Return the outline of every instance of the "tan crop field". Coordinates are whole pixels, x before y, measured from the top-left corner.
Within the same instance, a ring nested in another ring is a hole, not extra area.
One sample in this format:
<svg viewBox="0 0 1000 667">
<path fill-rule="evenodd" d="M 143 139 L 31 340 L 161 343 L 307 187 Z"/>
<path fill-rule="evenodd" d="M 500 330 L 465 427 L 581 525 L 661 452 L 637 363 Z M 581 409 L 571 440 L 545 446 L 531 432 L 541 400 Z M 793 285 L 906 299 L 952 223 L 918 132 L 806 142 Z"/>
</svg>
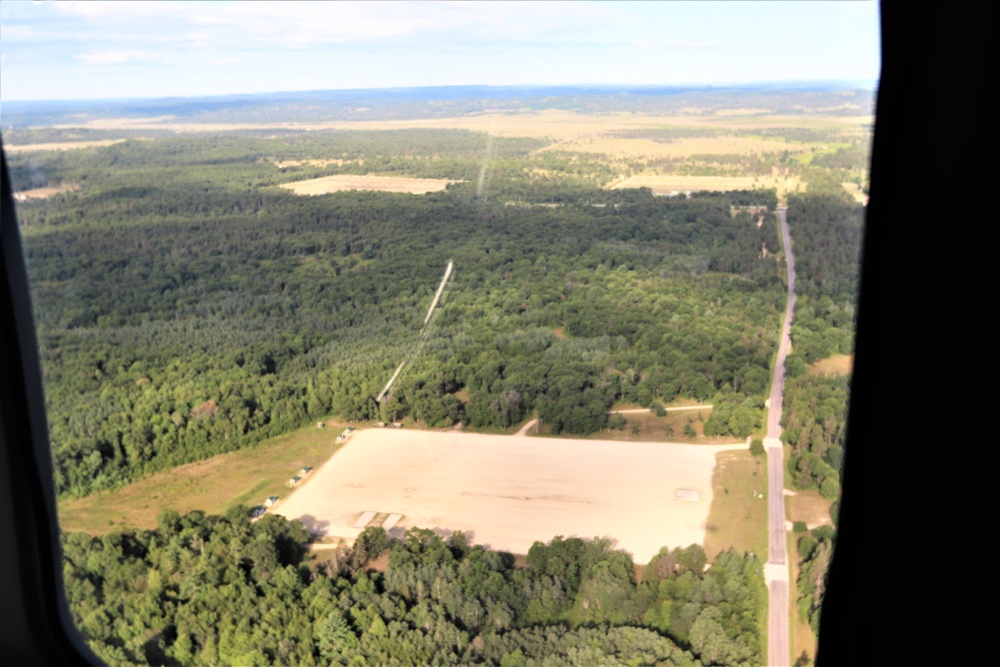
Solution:
<svg viewBox="0 0 1000 667">
<path fill-rule="evenodd" d="M 556 535 L 585 537 L 606 536 L 633 555 L 634 562 L 645 563 L 663 546 L 703 544 L 712 498 L 712 477 L 718 451 L 747 448 L 745 444 L 716 446 L 634 442 L 630 443 L 444 432 L 371 429 L 359 432 L 274 511 L 291 519 L 299 519 L 316 534 L 353 540 L 364 528 L 357 523 L 371 512 L 373 526 L 392 513 L 402 515 L 389 535 L 397 536 L 414 525 L 446 533 L 465 530 L 474 543 L 523 555 L 536 540 L 548 541 Z M 677 490 L 698 491 L 697 501 L 675 499 Z"/>
<path fill-rule="evenodd" d="M 629 138 L 609 134 L 586 135 L 573 140 L 554 143 L 537 152 L 565 151 L 600 154 L 610 157 L 629 158 L 686 158 L 696 155 L 745 155 L 770 153 L 779 154 L 786 150 L 790 153 L 808 152 L 813 144 L 791 143 L 778 140 L 743 136 L 724 136 L 681 138 L 670 142 L 664 142 L 646 138 Z"/>
<path fill-rule="evenodd" d="M 79 141 L 16 145 L 6 145 L 4 148 L 7 153 L 14 153 L 38 151 L 61 151 L 97 147 L 102 147 L 124 142 L 126 139 L 111 139 L 107 140 Z"/>
<path fill-rule="evenodd" d="M 309 180 L 283 184 L 279 187 L 291 190 L 297 195 L 318 195 L 341 191 L 358 190 L 369 190 L 387 192 L 419 194 L 442 191 L 450 184 L 458 182 L 453 180 L 378 176 L 370 175 L 334 175 Z"/>
<path fill-rule="evenodd" d="M 795 191 L 802 185 L 797 177 L 748 177 L 693 176 L 675 175 L 638 175 L 608 185 L 608 189 L 634 188 L 650 188 L 654 194 L 670 194 L 674 192 L 697 191 L 722 191 L 763 188 L 776 188 L 779 195 Z"/>
</svg>

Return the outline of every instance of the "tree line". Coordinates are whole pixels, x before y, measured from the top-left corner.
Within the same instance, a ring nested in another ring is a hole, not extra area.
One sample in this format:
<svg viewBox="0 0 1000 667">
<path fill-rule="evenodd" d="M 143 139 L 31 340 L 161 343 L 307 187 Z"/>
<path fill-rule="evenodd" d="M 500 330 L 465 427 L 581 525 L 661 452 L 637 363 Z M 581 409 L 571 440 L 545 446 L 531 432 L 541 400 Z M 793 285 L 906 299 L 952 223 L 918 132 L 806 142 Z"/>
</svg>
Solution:
<svg viewBox="0 0 1000 667">
<path fill-rule="evenodd" d="M 367 528 L 351 547 L 327 552 L 329 559 L 305 558 L 308 536 L 300 524 L 269 513 L 254 524 L 242 505 L 222 515 L 162 513 L 156 529 L 115 533 L 101 537 L 73 534 L 63 536 L 64 573 L 71 612 L 88 645 L 108 664 L 346 665 L 351 664 L 551 664 L 761 665 L 762 620 L 767 599 L 760 558 L 723 551 L 707 569 L 706 553 L 698 546 L 660 550 L 638 578 L 629 554 L 613 549 L 608 539 L 555 538 L 533 544 L 521 568 L 511 554 L 471 545 L 460 531 L 443 537 L 428 529 L 412 528 L 400 539 L 390 539 L 382 528 Z"/>
</svg>

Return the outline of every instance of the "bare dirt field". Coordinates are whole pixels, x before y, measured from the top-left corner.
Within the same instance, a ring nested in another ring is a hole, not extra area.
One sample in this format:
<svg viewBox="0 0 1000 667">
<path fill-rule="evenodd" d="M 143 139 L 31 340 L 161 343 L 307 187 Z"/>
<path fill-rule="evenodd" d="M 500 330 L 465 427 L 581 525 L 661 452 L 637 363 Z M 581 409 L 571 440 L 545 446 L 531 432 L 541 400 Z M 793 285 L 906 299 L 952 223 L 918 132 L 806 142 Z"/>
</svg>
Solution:
<svg viewBox="0 0 1000 667">
<path fill-rule="evenodd" d="M 62 193 L 79 189 L 79 184 L 63 184 L 65 185 L 37 188 L 16 192 L 14 195 L 15 200 L 22 201 L 29 199 L 44 199 Z"/>
<path fill-rule="evenodd" d="M 70 150 L 94 147 L 102 147 L 124 142 L 126 139 L 112 139 L 108 140 L 84 141 L 15 145 L 6 145 L 4 148 L 7 153 L 14 153 L 35 151 Z"/>
<path fill-rule="evenodd" d="M 364 529 L 356 524 L 366 511 L 378 516 L 403 515 L 390 534 L 397 537 L 414 525 L 442 532 L 466 531 L 474 543 L 516 553 L 526 553 L 535 541 L 547 541 L 556 535 L 585 537 L 606 536 L 615 540 L 617 548 L 628 550 L 636 563 L 646 563 L 664 546 L 703 544 L 712 495 L 712 476 L 718 451 L 747 448 L 745 444 L 716 446 L 651 443 L 623 443 L 439 432 L 371 429 L 359 433 L 274 511 L 292 519 L 299 519 L 316 534 L 353 539 Z M 696 490 L 700 498 L 695 502 L 675 499 L 677 490 Z"/>
<path fill-rule="evenodd" d="M 396 177 L 345 175 L 336 175 L 284 184 L 279 187 L 291 190 L 297 195 L 319 195 L 334 192 L 352 190 L 370 190 L 388 192 L 419 194 L 442 191 L 450 184 L 458 181 L 442 179 L 431 179 Z"/>
</svg>

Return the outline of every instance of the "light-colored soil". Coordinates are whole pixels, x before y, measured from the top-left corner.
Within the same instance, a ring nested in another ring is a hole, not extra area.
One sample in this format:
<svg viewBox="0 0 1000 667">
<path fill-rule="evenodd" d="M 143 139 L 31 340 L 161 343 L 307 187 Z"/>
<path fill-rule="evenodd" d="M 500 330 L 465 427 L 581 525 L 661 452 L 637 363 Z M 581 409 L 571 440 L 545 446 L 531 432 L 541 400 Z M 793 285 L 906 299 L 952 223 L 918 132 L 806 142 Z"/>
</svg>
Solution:
<svg viewBox="0 0 1000 667">
<path fill-rule="evenodd" d="M 832 519 L 830 515 L 830 508 L 833 502 L 820 497 L 818 490 L 797 491 L 795 495 L 786 497 L 787 519 L 786 524 L 792 524 L 796 521 L 804 521 L 810 530 L 821 525 L 832 524 Z"/>
<path fill-rule="evenodd" d="M 441 191 L 445 189 L 447 185 L 458 181 L 442 179 L 431 179 L 396 177 L 347 175 L 335 175 L 314 179 L 284 184 L 279 187 L 291 190 L 297 195 L 319 195 L 333 192 L 353 190 L 368 190 L 403 193 L 418 194 Z"/>
<path fill-rule="evenodd" d="M 621 443 L 441 432 L 372 429 L 360 432 L 278 508 L 277 513 L 302 521 L 312 532 L 351 539 L 362 531 L 352 525 L 364 511 L 403 514 L 403 518 L 391 532 L 395 536 L 416 525 L 446 534 L 456 530 L 466 531 L 474 543 L 516 553 L 526 553 L 536 540 L 548 541 L 556 535 L 585 537 L 606 536 L 632 554 L 634 562 L 645 563 L 663 546 L 703 544 L 712 493 L 712 476 L 717 452 L 746 446 L 698 446 L 631 443 L 624 453 Z M 699 502 L 679 502 L 673 496 L 678 488 L 700 491 Z"/>
<path fill-rule="evenodd" d="M 863 193 L 856 183 L 842 183 L 842 185 L 847 192 L 854 198 L 857 203 L 867 205 L 869 196 Z"/>
<path fill-rule="evenodd" d="M 522 426 L 516 434 L 518 436 L 524 436 L 528 435 L 531 429 L 537 425 L 539 419 L 535 418 L 528 421 Z"/>
<path fill-rule="evenodd" d="M 15 153 L 37 151 L 51 151 L 55 150 L 60 151 L 96 147 L 102 147 L 124 142 L 126 139 L 113 139 L 111 140 L 81 141 L 16 145 L 5 145 L 4 150 L 8 153 Z"/>
<path fill-rule="evenodd" d="M 15 200 L 22 201 L 29 199 L 44 199 L 62 193 L 77 190 L 80 186 L 77 184 L 62 184 L 64 185 L 37 188 L 16 192 L 14 195 Z"/>
</svg>

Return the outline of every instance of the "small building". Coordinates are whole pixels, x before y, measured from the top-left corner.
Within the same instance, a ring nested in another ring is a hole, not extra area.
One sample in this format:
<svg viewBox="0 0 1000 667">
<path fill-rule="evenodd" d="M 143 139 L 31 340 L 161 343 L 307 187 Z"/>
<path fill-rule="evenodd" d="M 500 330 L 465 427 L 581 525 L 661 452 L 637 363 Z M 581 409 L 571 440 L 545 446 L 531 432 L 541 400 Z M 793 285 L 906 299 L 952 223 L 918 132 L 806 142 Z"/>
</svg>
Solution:
<svg viewBox="0 0 1000 667">
<path fill-rule="evenodd" d="M 345 429 L 345 433 L 348 434 L 353 433 L 355 430 L 355 428 L 350 426 Z"/>
<path fill-rule="evenodd" d="M 309 466 L 304 466 L 300 471 L 300 475 L 304 476 L 308 474 L 313 469 Z"/>
<path fill-rule="evenodd" d="M 300 481 L 300 477 L 296 476 L 294 476 L 288 481 L 288 486 L 292 487 L 296 486 L 299 481 Z"/>
<path fill-rule="evenodd" d="M 324 428 L 324 423 L 320 421 L 321 422 L 317 422 L 317 428 L 320 429 Z"/>
<path fill-rule="evenodd" d="M 275 496 L 270 496 L 264 503 L 266 507 L 271 507 L 275 505 L 279 497 Z"/>
<path fill-rule="evenodd" d="M 346 434 L 342 434 L 337 436 L 336 441 L 338 443 L 343 443 L 346 439 Z"/>
<path fill-rule="evenodd" d="M 391 428 L 396 429 L 402 428 L 403 425 L 401 423 L 397 422 L 393 422 L 391 425 Z"/>
<path fill-rule="evenodd" d="M 375 426 L 379 428 L 385 428 L 387 423 L 379 421 L 381 422 L 375 422 Z"/>
</svg>

